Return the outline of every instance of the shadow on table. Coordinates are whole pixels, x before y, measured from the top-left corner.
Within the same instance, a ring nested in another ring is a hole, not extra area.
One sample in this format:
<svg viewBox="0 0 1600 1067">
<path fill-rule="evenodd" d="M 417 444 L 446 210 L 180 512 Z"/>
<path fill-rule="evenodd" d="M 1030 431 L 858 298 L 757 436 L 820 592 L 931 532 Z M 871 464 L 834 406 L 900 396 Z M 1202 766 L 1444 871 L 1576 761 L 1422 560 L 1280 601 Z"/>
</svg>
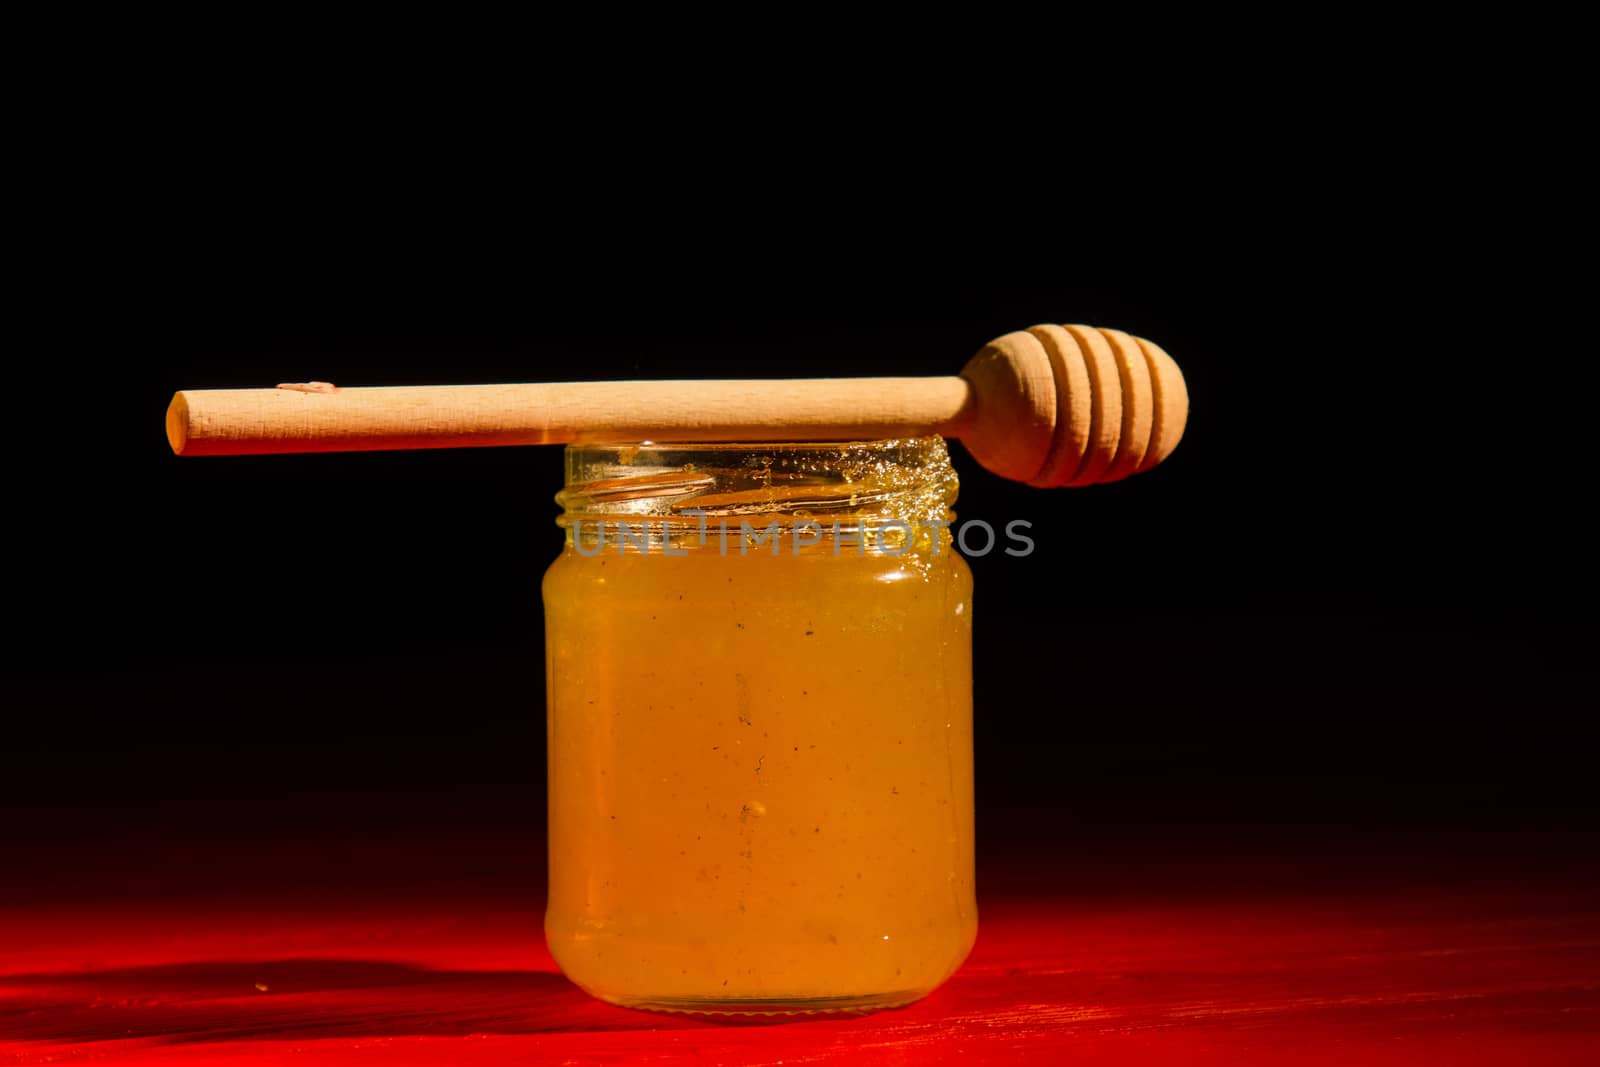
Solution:
<svg viewBox="0 0 1600 1067">
<path fill-rule="evenodd" d="M 613 1031 L 665 1029 L 704 1025 L 687 1019 L 629 1011 L 596 1001 L 556 973 L 535 971 L 467 971 L 437 970 L 400 963 L 343 959 L 296 959 L 261 962 L 222 960 L 72 973 L 0 975 L 0 1034 L 11 1040 L 85 1042 L 136 1039 L 193 1042 L 411 1036 L 513 1035 L 563 1031 Z"/>
</svg>

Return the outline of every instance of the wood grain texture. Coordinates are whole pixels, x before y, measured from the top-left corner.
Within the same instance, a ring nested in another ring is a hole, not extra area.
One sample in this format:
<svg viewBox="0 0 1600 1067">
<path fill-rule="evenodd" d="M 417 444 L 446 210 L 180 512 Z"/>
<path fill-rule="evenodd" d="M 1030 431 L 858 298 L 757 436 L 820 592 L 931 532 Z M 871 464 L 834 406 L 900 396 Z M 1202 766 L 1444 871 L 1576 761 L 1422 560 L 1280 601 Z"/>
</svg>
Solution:
<svg viewBox="0 0 1600 1067">
<path fill-rule="evenodd" d="M 1055 437 L 1058 409 L 1052 362 L 1040 340 L 1028 331 L 1015 331 L 989 343 L 963 367 L 962 377 L 971 383 L 975 408 L 957 431 L 972 454 L 991 472 L 1013 480 L 1026 481 L 1036 476 L 1045 463 Z"/>
<path fill-rule="evenodd" d="M 961 377 L 921 378 L 579 382 L 452 386 L 342 388 L 329 392 L 288 389 L 188 390 L 176 394 L 168 411 L 167 430 L 174 451 L 183 455 L 261 454 L 549 444 L 579 441 L 702 440 L 760 441 L 886 438 L 958 432 L 966 418 L 971 388 Z"/>
<path fill-rule="evenodd" d="M 1135 472 L 1140 466 L 1150 444 L 1154 418 L 1155 398 L 1147 359 L 1134 338 L 1123 332 L 1111 329 L 1101 329 L 1100 333 L 1109 341 L 1117 365 L 1122 397 L 1122 423 L 1117 452 L 1102 481 L 1107 482 L 1120 480 Z"/>
<path fill-rule="evenodd" d="M 453 891 L 404 902 L 368 899 L 348 889 L 338 896 L 124 899 L 15 907 L 0 913 L 0 1063 L 74 1062 L 163 1064 L 706 1063 L 856 1063 L 1555 1064 L 1600 1062 L 1600 902 L 1591 888 L 1236 890 L 1220 895 L 1066 896 L 988 895 L 977 950 L 952 980 L 918 1005 L 874 1015 L 741 1024 L 628 1011 L 590 999 L 560 977 L 542 943 L 538 898 Z"/>
<path fill-rule="evenodd" d="M 1188 417 L 1189 401 L 1186 382 L 1177 364 L 1160 346 L 1143 339 L 1135 338 L 1147 361 L 1153 390 L 1154 406 L 1150 445 L 1135 474 L 1147 471 L 1167 457 L 1182 437 Z"/>
<path fill-rule="evenodd" d="M 1082 466 L 1090 445 L 1090 434 L 1093 418 L 1093 395 L 1085 362 L 1076 339 L 1060 325 L 1042 324 L 1028 330 L 1041 342 L 1051 362 L 1056 386 L 1057 409 L 1055 438 L 1044 464 L 1030 483 L 1042 487 L 1056 487 L 1069 483 Z"/>
<path fill-rule="evenodd" d="M 1084 359 L 1093 396 L 1093 416 L 1089 433 L 1089 445 L 1084 462 L 1075 476 L 1067 484 L 1077 486 L 1093 484 L 1100 482 L 1115 460 L 1123 424 L 1121 381 L 1115 356 L 1106 338 L 1095 328 L 1077 325 L 1063 327 L 1077 340 Z"/>
</svg>

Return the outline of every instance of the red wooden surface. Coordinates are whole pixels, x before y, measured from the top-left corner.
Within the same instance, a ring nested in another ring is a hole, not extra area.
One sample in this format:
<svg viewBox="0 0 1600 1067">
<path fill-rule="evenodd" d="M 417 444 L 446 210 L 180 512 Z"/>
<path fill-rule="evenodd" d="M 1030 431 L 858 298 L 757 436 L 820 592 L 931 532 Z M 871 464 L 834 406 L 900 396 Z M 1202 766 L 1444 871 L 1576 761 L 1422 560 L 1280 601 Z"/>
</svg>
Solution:
<svg viewBox="0 0 1600 1067">
<path fill-rule="evenodd" d="M 1133 886 L 1082 886 L 1058 893 L 1019 860 L 987 877 L 980 940 L 971 960 L 947 985 L 919 1005 L 869 1016 L 745 1024 L 626 1011 L 591 1000 L 559 976 L 541 942 L 539 903 L 520 879 L 446 882 L 408 896 L 360 886 L 299 892 L 290 883 L 251 890 L 199 883 L 192 893 L 115 891 L 13 894 L 0 909 L 0 1063 L 675 1063 L 946 1062 L 1137 1063 L 1600 1063 L 1600 894 L 1569 873 L 1486 879 L 1373 875 L 1320 886 L 1317 879 L 1238 878 L 1199 887 L 1184 869 L 1153 867 Z"/>
</svg>

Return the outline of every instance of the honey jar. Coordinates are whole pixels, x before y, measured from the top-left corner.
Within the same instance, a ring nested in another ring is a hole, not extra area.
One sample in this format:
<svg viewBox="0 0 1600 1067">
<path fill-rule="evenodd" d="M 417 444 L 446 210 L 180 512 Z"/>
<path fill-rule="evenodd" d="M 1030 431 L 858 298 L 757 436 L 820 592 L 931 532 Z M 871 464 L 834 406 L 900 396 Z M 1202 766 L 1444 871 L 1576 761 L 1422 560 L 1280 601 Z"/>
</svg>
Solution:
<svg viewBox="0 0 1600 1067">
<path fill-rule="evenodd" d="M 928 994 L 962 964 L 976 937 L 971 680 L 972 580 L 950 534 L 957 483 L 942 437 L 850 443 L 571 445 L 559 496 L 566 545 L 543 579 L 548 681 L 549 896 L 545 924 L 549 948 L 567 977 L 598 998 L 636 1008 L 723 1013 L 858 1011 L 904 1004 Z"/>
</svg>

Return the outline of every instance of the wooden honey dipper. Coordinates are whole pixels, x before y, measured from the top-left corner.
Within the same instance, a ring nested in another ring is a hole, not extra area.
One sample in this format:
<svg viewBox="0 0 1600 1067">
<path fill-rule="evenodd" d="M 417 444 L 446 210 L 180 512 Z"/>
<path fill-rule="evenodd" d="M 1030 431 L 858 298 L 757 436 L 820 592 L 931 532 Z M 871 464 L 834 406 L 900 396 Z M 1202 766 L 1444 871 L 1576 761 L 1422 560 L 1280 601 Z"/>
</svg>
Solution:
<svg viewBox="0 0 1600 1067">
<path fill-rule="evenodd" d="M 168 408 L 166 423 L 171 448 L 179 455 L 259 454 L 613 441 L 744 441 L 857 440 L 938 434 L 960 438 L 979 463 L 997 475 L 1042 487 L 1079 486 L 1113 481 L 1149 469 L 1167 456 L 1181 437 L 1187 417 L 1188 393 L 1178 365 L 1157 345 L 1115 330 L 1041 324 L 994 339 L 969 361 L 959 377 L 597 382 L 404 387 L 336 388 L 321 382 L 261 389 L 179 391 Z"/>
</svg>

